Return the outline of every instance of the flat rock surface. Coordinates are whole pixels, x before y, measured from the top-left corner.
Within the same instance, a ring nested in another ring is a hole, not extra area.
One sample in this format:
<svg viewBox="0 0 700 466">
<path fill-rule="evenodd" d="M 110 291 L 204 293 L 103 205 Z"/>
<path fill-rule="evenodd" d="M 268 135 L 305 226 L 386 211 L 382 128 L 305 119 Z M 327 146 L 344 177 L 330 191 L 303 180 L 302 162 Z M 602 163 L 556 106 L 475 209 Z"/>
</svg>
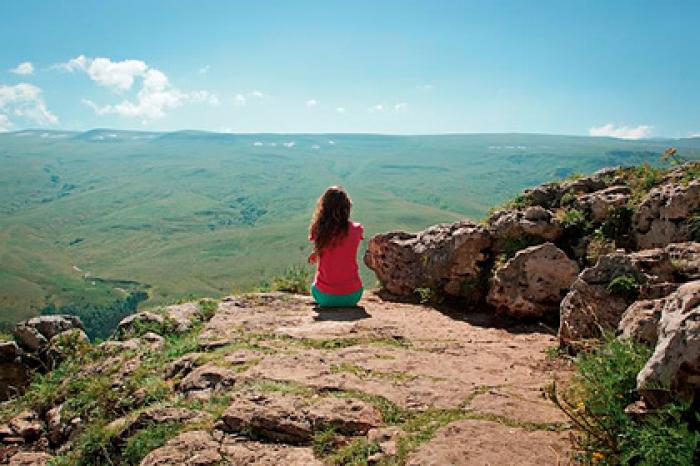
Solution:
<svg viewBox="0 0 700 466">
<path fill-rule="evenodd" d="M 531 466 L 571 464 L 568 451 L 569 442 L 566 434 L 541 431 L 529 431 L 519 428 L 509 427 L 495 422 L 485 421 L 465 420 L 452 423 L 439 430 L 433 438 L 421 446 L 408 460 L 406 464 L 410 466 L 507 465 Z"/>
<path fill-rule="evenodd" d="M 259 295 L 222 302 L 215 316 L 204 326 L 199 339 L 200 346 L 222 352 L 224 364 L 241 359 L 252 362 L 237 373 L 237 385 L 253 385 L 263 380 L 290 384 L 324 394 L 343 392 L 383 398 L 403 409 L 417 412 L 432 409 L 462 409 L 469 420 L 452 427 L 456 438 L 437 436 L 418 450 L 415 464 L 465 464 L 463 458 L 474 458 L 474 464 L 507 464 L 513 453 L 537 450 L 524 464 L 555 464 L 557 455 L 568 462 L 567 418 L 544 397 L 543 387 L 552 381 L 565 382 L 570 375 L 570 368 L 560 361 L 550 361 L 545 350 L 558 344 L 552 330 L 532 325 L 505 326 L 497 317 L 485 314 L 460 314 L 415 304 L 387 302 L 367 292 L 357 309 L 317 310 L 308 297 Z M 230 419 L 230 427 L 219 427 L 231 435 L 257 426 L 263 437 L 280 440 L 274 429 L 286 429 L 276 420 L 300 421 L 288 429 L 299 434 L 290 443 L 304 442 L 313 432 L 313 417 L 297 406 L 303 398 L 264 394 L 259 397 L 235 398 L 222 420 Z M 236 451 L 246 451 L 253 447 L 241 443 Z M 430 451 L 437 452 L 434 461 L 430 459 Z M 242 340 L 248 348 L 241 350 Z"/>
</svg>

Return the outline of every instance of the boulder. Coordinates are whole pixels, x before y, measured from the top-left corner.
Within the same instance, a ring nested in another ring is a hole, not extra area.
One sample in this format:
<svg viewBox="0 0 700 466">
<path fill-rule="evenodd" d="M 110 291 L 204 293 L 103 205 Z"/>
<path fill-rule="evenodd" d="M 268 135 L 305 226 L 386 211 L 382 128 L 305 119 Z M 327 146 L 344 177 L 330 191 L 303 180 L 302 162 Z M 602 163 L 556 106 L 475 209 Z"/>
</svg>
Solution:
<svg viewBox="0 0 700 466">
<path fill-rule="evenodd" d="M 29 326 L 24 323 L 20 323 L 15 326 L 13 333 L 16 340 L 22 348 L 30 352 L 36 352 L 48 345 L 48 339 L 43 336 L 36 328 Z"/>
<path fill-rule="evenodd" d="M 555 182 L 543 184 L 531 189 L 526 189 L 523 193 L 530 206 L 540 206 L 546 209 L 553 209 L 561 206 L 561 198 L 566 193 L 579 194 L 585 194 L 603 190 L 614 185 L 619 185 L 625 181 L 620 175 L 618 168 L 604 168 L 589 176 L 563 182 L 559 183 Z"/>
<path fill-rule="evenodd" d="M 534 318 L 549 317 L 558 315 L 560 302 L 577 276 L 579 271 L 577 263 L 567 257 L 565 253 L 551 243 L 546 243 L 541 245 L 534 246 L 521 250 L 502 267 L 495 272 L 490 291 L 487 300 L 490 304 L 496 307 L 497 311 L 516 317 Z"/>
<path fill-rule="evenodd" d="M 24 411 L 19 414 L 10 420 L 9 425 L 14 432 L 28 442 L 38 439 L 44 430 L 43 426 L 37 414 L 32 411 Z"/>
<path fill-rule="evenodd" d="M 632 224 L 638 247 L 642 249 L 667 246 L 668 243 L 688 241 L 692 239 L 692 233 L 686 220 L 700 208 L 700 180 L 695 180 L 686 185 L 676 182 L 672 182 L 653 188 L 638 207 L 632 218 Z"/>
<path fill-rule="evenodd" d="M 652 407 L 657 407 L 668 401 L 673 393 L 691 401 L 700 391 L 700 279 L 682 285 L 665 300 L 659 323 L 658 338 L 654 352 L 637 377 L 637 388 L 645 402 Z"/>
<path fill-rule="evenodd" d="M 135 433 L 151 425 L 174 424 L 180 425 L 190 423 L 202 421 L 208 418 L 210 414 L 203 412 L 195 411 L 183 408 L 159 406 L 155 406 L 147 409 L 139 414 L 135 417 L 118 419 L 110 424 L 111 430 L 118 433 L 113 441 L 119 443 L 125 441 Z"/>
<path fill-rule="evenodd" d="M 22 392 L 29 382 L 29 372 L 27 367 L 23 364 L 22 357 L 22 351 L 14 341 L 2 341 L 0 344 L 0 401 L 4 401 Z"/>
<path fill-rule="evenodd" d="M 617 330 L 623 315 L 635 300 L 652 300 L 664 298 L 677 289 L 679 284 L 689 280 L 700 279 L 700 244 L 691 242 L 670 244 L 663 248 L 657 248 L 626 254 L 620 251 L 600 257 L 596 265 L 585 269 L 573 283 L 570 291 L 561 303 L 559 336 L 562 344 L 567 344 L 574 340 L 599 337 L 602 330 Z M 638 283 L 638 296 L 620 296 L 608 291 L 608 286 L 613 279 L 624 275 L 633 277 Z M 630 337 L 645 331 L 635 326 L 648 323 L 643 313 L 639 314 L 641 307 L 635 307 L 630 310 L 624 324 Z"/>
<path fill-rule="evenodd" d="M 628 307 L 622 316 L 618 326 L 618 332 L 622 338 L 632 339 L 636 341 L 650 345 L 655 345 L 657 341 L 657 333 L 658 325 L 665 302 L 664 298 L 652 300 L 643 300 L 637 301 Z"/>
<path fill-rule="evenodd" d="M 35 317 L 17 324 L 14 330 L 14 335 L 19 345 L 28 351 L 35 352 L 40 350 L 46 347 L 51 339 L 60 334 L 69 330 L 74 329 L 84 330 L 82 323 L 78 317 L 70 315 L 47 315 Z"/>
<path fill-rule="evenodd" d="M 495 241 L 494 247 L 497 252 L 506 248 L 506 242 L 526 238 L 542 242 L 547 241 L 556 241 L 562 234 L 562 227 L 553 212 L 540 206 L 534 206 L 519 210 L 503 210 L 495 212 L 488 220 L 490 232 Z"/>
<path fill-rule="evenodd" d="M 311 399 L 297 395 L 282 393 L 253 394 L 249 393 L 236 396 L 217 424 L 218 428 L 229 433 L 238 433 L 242 431 L 251 431 L 256 435 L 270 440 L 294 444 L 311 442 L 315 432 L 326 430 L 332 427 L 339 433 L 349 435 L 364 435 L 372 428 L 381 424 L 382 420 L 381 413 L 372 405 L 363 401 L 348 398 L 328 397 Z"/>
<path fill-rule="evenodd" d="M 119 322 L 117 330 L 117 334 L 121 337 L 130 336 L 141 333 L 142 330 L 147 328 L 150 329 L 161 326 L 165 323 L 165 319 L 160 315 L 146 311 L 142 311 L 128 316 Z"/>
<path fill-rule="evenodd" d="M 228 369 L 220 367 L 210 363 L 202 366 L 189 373 L 179 384 L 179 388 L 180 392 L 185 393 L 191 396 L 206 395 L 213 391 L 220 391 L 235 384 L 236 374 L 232 371 Z"/>
<path fill-rule="evenodd" d="M 42 452 L 18 452 L 9 459 L 8 466 L 43 466 L 48 465 L 53 458 L 52 456 L 46 453 Z"/>
<path fill-rule="evenodd" d="M 64 421 L 61 415 L 62 405 L 59 405 L 49 410 L 46 414 L 47 437 L 51 445 L 58 446 L 62 444 L 67 437 L 68 426 Z"/>
<path fill-rule="evenodd" d="M 166 307 L 165 312 L 166 318 L 172 321 L 175 325 L 175 331 L 179 333 L 184 333 L 191 329 L 196 321 L 201 319 L 202 316 L 198 305 L 194 303 L 183 303 L 185 304 L 174 305 Z"/>
<path fill-rule="evenodd" d="M 164 375 L 165 379 L 170 379 L 178 376 L 186 376 L 197 366 L 197 362 L 204 353 L 188 353 L 174 361 L 166 366 Z"/>
<path fill-rule="evenodd" d="M 614 278 L 626 275 L 632 277 L 639 283 L 644 283 L 647 279 L 635 265 L 629 255 L 619 252 L 600 257 L 595 266 L 584 269 L 573 283 L 569 292 L 562 301 L 560 307 L 560 315 L 559 338 L 562 345 L 567 345 L 577 340 L 600 337 L 603 330 L 615 330 L 623 313 L 636 298 L 632 296 L 617 295 L 608 291 L 608 287 Z"/>
<path fill-rule="evenodd" d="M 598 223 L 606 219 L 610 211 L 617 207 L 621 207 L 626 205 L 631 196 L 631 190 L 628 186 L 622 185 L 617 185 L 587 194 L 582 195 L 577 199 L 576 203 L 578 207 L 588 212 L 592 221 Z"/>
<path fill-rule="evenodd" d="M 163 466 L 168 465 L 177 466 L 182 465 L 201 466 L 218 465 L 222 463 L 223 458 L 220 452 L 221 443 L 215 440 L 209 432 L 199 430 L 182 433 L 170 440 L 163 446 L 152 451 L 142 460 L 141 466 Z"/>
<path fill-rule="evenodd" d="M 397 452 L 397 442 L 402 435 L 404 435 L 404 431 L 398 427 L 395 426 L 374 428 L 367 433 L 367 440 L 370 444 L 374 444 L 378 445 L 380 452 L 371 457 L 370 461 L 379 461 L 384 458 L 396 456 Z"/>
<path fill-rule="evenodd" d="M 154 332 L 147 332 L 141 336 L 138 340 L 153 350 L 161 349 L 165 343 L 165 339 L 161 336 Z"/>
<path fill-rule="evenodd" d="M 386 290 L 395 295 L 404 296 L 412 295 L 418 288 L 438 289 L 449 295 L 467 298 L 478 302 L 483 296 L 483 291 L 479 285 L 484 273 L 483 266 L 488 259 L 488 251 L 491 245 L 490 235 L 485 228 L 469 221 L 464 221 L 451 224 L 442 224 L 431 227 L 416 234 L 397 232 L 377 235 L 371 239 L 364 257 L 365 264 L 374 271 Z"/>
</svg>

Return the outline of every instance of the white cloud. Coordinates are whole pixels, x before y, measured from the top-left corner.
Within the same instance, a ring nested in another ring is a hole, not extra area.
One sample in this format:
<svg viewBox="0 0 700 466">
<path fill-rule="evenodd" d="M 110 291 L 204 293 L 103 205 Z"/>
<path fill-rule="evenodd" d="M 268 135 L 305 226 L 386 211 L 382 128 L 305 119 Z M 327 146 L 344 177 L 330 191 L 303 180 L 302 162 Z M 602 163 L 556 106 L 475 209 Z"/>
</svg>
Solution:
<svg viewBox="0 0 700 466">
<path fill-rule="evenodd" d="M 101 85 L 112 89 L 119 92 L 129 90 L 137 77 L 144 77 L 150 68 L 142 60 L 126 60 L 115 62 L 108 58 L 100 57 L 92 59 L 81 55 L 58 66 L 70 72 L 79 71 L 84 71 L 94 81 Z"/>
<path fill-rule="evenodd" d="M 19 64 L 14 68 L 10 69 L 10 72 L 15 74 L 22 75 L 30 75 L 34 74 L 34 67 L 32 63 L 27 61 L 28 62 L 23 62 Z"/>
<path fill-rule="evenodd" d="M 319 104 L 318 103 L 315 99 L 311 99 L 306 102 L 306 106 L 310 108 L 315 107 Z"/>
<path fill-rule="evenodd" d="M 205 65 L 198 70 L 199 74 L 205 75 L 206 74 L 207 74 L 210 69 L 210 65 Z"/>
<path fill-rule="evenodd" d="M 249 93 L 250 98 L 251 97 L 260 98 L 260 99 L 265 98 L 268 96 L 262 92 L 258 90 L 255 90 Z"/>
<path fill-rule="evenodd" d="M 118 103 L 101 106 L 88 99 L 83 99 L 84 103 L 89 106 L 99 115 L 115 114 L 127 117 L 141 118 L 144 123 L 165 116 L 168 110 L 179 107 L 186 102 L 203 102 L 213 105 L 219 105 L 219 100 L 217 96 L 207 91 L 184 92 L 170 84 L 168 77 L 160 70 L 150 67 L 144 62 L 140 60 L 126 60 L 115 62 L 108 58 L 99 57 L 93 59 L 81 55 L 57 66 L 70 72 L 79 71 L 85 72 L 89 77 L 99 85 L 109 88 L 120 94 L 131 89 L 137 80 L 141 80 L 141 88 L 136 95 L 134 100 L 125 99 Z"/>
<path fill-rule="evenodd" d="M 697 133 L 689 133 L 688 137 L 691 138 L 700 138 L 700 132 L 695 132 Z"/>
<path fill-rule="evenodd" d="M 257 141 L 253 143 L 253 146 L 260 147 L 258 146 L 263 146 L 264 144 L 263 142 Z"/>
<path fill-rule="evenodd" d="M 589 136 L 599 136 L 612 137 L 626 139 L 638 139 L 650 136 L 653 128 L 652 126 L 645 125 L 641 125 L 634 127 L 622 126 L 616 127 L 613 123 L 609 123 L 599 127 L 593 127 L 589 129 Z"/>
<path fill-rule="evenodd" d="M 384 111 L 385 108 L 383 104 L 378 104 L 369 108 L 368 111 L 371 113 Z"/>
<path fill-rule="evenodd" d="M 291 142 L 284 142 L 283 145 L 284 146 L 288 148 L 294 147 L 296 143 L 293 141 L 289 141 Z"/>
<path fill-rule="evenodd" d="M 4 132 L 8 131 L 14 126 L 7 116 L 2 114 L 0 114 L 0 132 Z"/>
<path fill-rule="evenodd" d="M 407 103 L 405 102 L 401 102 L 394 105 L 394 109 L 395 111 L 399 111 L 404 109 L 407 107 Z"/>
<path fill-rule="evenodd" d="M 346 112 L 344 111 L 346 111 L 344 107 L 337 107 L 336 110 L 337 113 L 341 113 L 342 114 Z"/>
<path fill-rule="evenodd" d="M 13 86 L 0 85 L 0 127 L 6 130 L 14 125 L 10 119 L 9 114 L 26 119 L 38 125 L 48 125 L 58 123 L 58 118 L 52 113 L 48 109 L 43 99 L 41 88 L 27 83 L 21 83 Z"/>
<path fill-rule="evenodd" d="M 328 144 L 331 145 L 335 145 L 336 143 L 336 142 L 332 140 L 328 140 Z"/>
</svg>

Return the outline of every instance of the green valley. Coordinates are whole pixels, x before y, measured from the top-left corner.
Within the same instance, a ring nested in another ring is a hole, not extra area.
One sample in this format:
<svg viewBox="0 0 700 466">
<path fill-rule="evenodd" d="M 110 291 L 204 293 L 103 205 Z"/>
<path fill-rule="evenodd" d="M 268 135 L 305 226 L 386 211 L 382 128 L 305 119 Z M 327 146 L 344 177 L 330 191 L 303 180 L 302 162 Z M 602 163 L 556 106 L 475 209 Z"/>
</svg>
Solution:
<svg viewBox="0 0 700 466">
<path fill-rule="evenodd" d="M 700 139 L 626 141 L 607 138 L 513 134 L 418 136 L 394 136 L 353 134 L 224 134 L 189 131 L 162 133 L 98 130 L 79 133 L 34 130 L 0 134 L 0 320 L 8 324 L 38 313 L 47 306 L 100 306 L 124 300 L 138 290 L 148 292 L 150 304 L 170 302 L 184 296 L 213 296 L 255 288 L 290 266 L 304 263 L 310 248 L 305 233 L 316 198 L 329 184 L 346 186 L 354 201 L 353 217 L 365 225 L 366 236 L 393 229 L 415 230 L 465 217 L 482 218 L 489 208 L 529 186 L 608 166 L 656 163 L 666 147 L 673 145 L 688 159 L 700 159 Z M 367 285 L 374 286 L 374 275 L 363 267 L 363 277 Z"/>
</svg>

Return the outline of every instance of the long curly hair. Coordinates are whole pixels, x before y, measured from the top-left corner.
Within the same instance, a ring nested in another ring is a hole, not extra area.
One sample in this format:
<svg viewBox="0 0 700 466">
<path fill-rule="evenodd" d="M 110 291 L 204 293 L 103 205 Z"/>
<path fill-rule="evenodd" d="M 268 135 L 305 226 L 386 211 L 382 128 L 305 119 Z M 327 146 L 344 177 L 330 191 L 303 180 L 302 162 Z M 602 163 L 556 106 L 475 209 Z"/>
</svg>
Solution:
<svg viewBox="0 0 700 466">
<path fill-rule="evenodd" d="M 330 186 L 318 200 L 316 206 L 309 229 L 309 236 L 314 242 L 314 252 L 319 255 L 325 248 L 332 246 L 347 234 L 349 226 L 349 220 L 352 203 L 350 198 L 344 189 L 339 186 Z"/>
</svg>

